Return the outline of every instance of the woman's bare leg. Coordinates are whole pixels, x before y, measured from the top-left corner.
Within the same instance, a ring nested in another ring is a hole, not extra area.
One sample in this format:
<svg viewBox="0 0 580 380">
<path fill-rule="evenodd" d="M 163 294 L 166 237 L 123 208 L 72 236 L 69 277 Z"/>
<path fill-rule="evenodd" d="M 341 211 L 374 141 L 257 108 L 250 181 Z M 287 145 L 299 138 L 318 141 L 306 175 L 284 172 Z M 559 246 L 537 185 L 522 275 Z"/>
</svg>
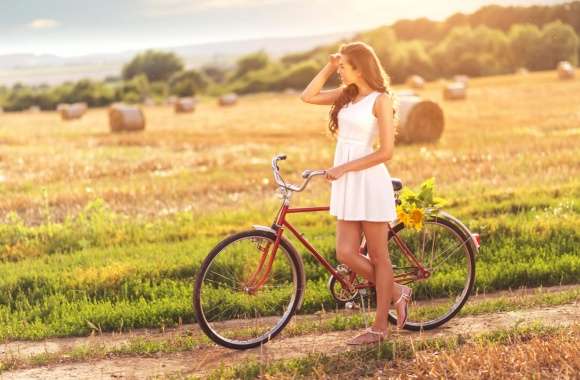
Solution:
<svg viewBox="0 0 580 380">
<path fill-rule="evenodd" d="M 372 222 L 362 221 L 362 227 L 367 240 L 369 257 L 374 269 L 375 281 L 374 281 L 377 298 L 377 303 L 376 316 L 374 324 L 374 329 L 378 331 L 386 331 L 388 327 L 388 313 L 394 294 L 394 276 L 388 250 L 388 228 L 386 222 Z"/>
<path fill-rule="evenodd" d="M 375 283 L 375 268 L 369 257 L 359 254 L 359 249 L 361 241 L 362 225 L 360 221 L 349 221 L 337 220 L 336 246 L 337 260 L 346 265 L 353 271 L 370 282 Z M 392 302 L 394 302 L 401 296 L 401 290 L 399 285 L 395 283 L 394 290 L 392 296 Z M 367 245 L 368 243 L 368 235 L 367 237 Z M 386 250 L 387 245 L 384 245 Z"/>
<path fill-rule="evenodd" d="M 337 220 L 336 235 L 336 250 L 337 260 L 351 268 L 356 273 L 361 275 L 366 278 L 369 272 L 369 269 L 364 261 L 359 260 L 354 256 L 360 256 L 358 252 L 361 241 L 362 226 L 360 221 L 351 221 Z M 372 265 L 366 259 L 372 274 Z"/>
</svg>

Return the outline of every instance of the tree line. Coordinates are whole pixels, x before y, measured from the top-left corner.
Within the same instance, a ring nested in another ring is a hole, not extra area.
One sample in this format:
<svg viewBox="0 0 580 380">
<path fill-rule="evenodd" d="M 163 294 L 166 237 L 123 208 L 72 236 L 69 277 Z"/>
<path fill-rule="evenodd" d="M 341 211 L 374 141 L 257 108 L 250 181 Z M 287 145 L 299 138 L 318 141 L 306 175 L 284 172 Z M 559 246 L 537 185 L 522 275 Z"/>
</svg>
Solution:
<svg viewBox="0 0 580 380">
<path fill-rule="evenodd" d="M 253 52 L 239 58 L 233 67 L 206 65 L 196 69 L 186 69 L 183 60 L 174 53 L 150 50 L 139 54 L 124 66 L 120 78 L 109 78 L 102 81 L 85 80 L 53 86 L 28 86 L 17 84 L 10 88 L 0 87 L 0 106 L 9 111 L 20 111 L 36 105 L 45 110 L 55 109 L 58 103 L 86 102 L 91 107 L 105 106 L 114 102 L 138 103 L 150 98 L 161 100 L 169 96 L 219 95 L 228 92 L 244 94 L 268 91 L 281 91 L 289 88 L 302 89 L 327 62 L 329 54 L 336 52 L 343 40 L 303 52 L 289 54 L 274 60 L 264 51 Z M 554 69 L 559 61 L 566 60 L 578 65 L 580 39 L 574 27 L 559 20 L 549 22 L 541 26 L 531 23 L 512 24 L 507 30 L 500 22 L 495 28 L 479 23 L 476 27 L 467 22 L 446 30 L 449 23 L 459 17 L 454 15 L 444 23 L 427 22 L 423 20 L 403 21 L 356 35 L 351 39 L 367 42 L 373 47 L 394 84 L 402 83 L 411 75 L 418 74 L 429 80 L 460 74 L 475 76 L 495 75 L 513 72 L 517 69 L 542 70 Z M 423 26 L 421 30 L 432 38 L 409 38 L 418 36 L 410 32 L 412 22 Z M 496 7 L 487 7 L 471 15 L 476 21 L 494 12 Z M 433 28 L 446 31 L 445 35 L 427 33 Z M 329 85 L 339 85 L 336 74 L 330 80 Z M 580 2 L 572 3 L 576 7 Z"/>
</svg>

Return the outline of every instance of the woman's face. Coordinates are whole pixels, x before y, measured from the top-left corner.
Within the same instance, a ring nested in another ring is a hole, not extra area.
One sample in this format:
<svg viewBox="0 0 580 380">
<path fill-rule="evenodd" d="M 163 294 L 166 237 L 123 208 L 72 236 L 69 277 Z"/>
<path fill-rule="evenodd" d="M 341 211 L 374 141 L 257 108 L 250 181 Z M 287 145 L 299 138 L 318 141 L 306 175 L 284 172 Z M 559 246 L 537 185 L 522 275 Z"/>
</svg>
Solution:
<svg viewBox="0 0 580 380">
<path fill-rule="evenodd" d="M 359 70 L 354 70 L 352 66 L 348 62 L 346 56 L 341 54 L 339 61 L 339 65 L 337 71 L 340 77 L 342 82 L 347 85 L 357 82 L 360 75 Z"/>
</svg>

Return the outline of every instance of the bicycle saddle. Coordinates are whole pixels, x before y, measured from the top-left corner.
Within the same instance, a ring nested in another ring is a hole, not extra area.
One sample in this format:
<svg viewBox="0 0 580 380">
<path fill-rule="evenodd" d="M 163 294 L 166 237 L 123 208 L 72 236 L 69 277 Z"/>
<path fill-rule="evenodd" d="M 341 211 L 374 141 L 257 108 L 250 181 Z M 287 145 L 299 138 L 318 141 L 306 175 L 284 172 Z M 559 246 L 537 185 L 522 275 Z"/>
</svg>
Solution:
<svg viewBox="0 0 580 380">
<path fill-rule="evenodd" d="M 397 178 L 391 178 L 393 187 L 394 192 L 402 190 L 403 184 L 401 180 Z"/>
</svg>

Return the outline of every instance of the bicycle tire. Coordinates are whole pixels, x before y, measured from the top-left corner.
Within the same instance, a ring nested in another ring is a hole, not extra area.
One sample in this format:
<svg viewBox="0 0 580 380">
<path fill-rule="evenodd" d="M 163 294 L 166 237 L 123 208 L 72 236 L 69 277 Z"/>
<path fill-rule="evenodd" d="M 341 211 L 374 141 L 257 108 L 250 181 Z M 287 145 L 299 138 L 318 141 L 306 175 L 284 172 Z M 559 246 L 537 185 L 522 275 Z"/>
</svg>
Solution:
<svg viewBox="0 0 580 380">
<path fill-rule="evenodd" d="M 301 258 L 290 242 L 283 237 L 276 255 L 284 253 L 286 254 L 292 267 L 293 275 L 293 281 L 296 282 L 289 307 L 273 329 L 259 337 L 245 341 L 234 339 L 229 339 L 219 334 L 211 327 L 211 323 L 207 320 L 202 303 L 202 286 L 208 270 L 211 266 L 214 259 L 229 245 L 240 240 L 254 237 L 270 239 L 273 243 L 276 239 L 276 235 L 273 231 L 255 230 L 248 230 L 229 236 L 217 244 L 204 259 L 196 276 L 193 294 L 193 304 L 196 320 L 202 330 L 211 340 L 220 345 L 229 348 L 241 350 L 253 348 L 265 343 L 272 339 L 280 333 L 300 307 L 303 297 L 305 285 L 305 275 Z"/>
<path fill-rule="evenodd" d="M 463 229 L 451 219 L 448 220 L 446 215 L 441 215 L 428 218 L 426 222 L 441 225 L 453 232 L 459 239 L 464 242 L 465 252 L 467 256 L 468 274 L 463 290 L 459 299 L 453 305 L 449 311 L 439 318 L 420 323 L 418 323 L 408 320 L 403 328 L 407 330 L 413 331 L 430 330 L 439 327 L 447 322 L 451 319 L 460 311 L 467 301 L 473 289 L 475 281 L 475 254 L 477 250 L 474 245 L 468 231 Z M 389 243 L 393 238 L 393 234 L 398 234 L 405 229 L 404 224 L 400 222 L 393 227 L 388 239 Z M 388 315 L 388 319 L 391 324 L 396 325 L 397 319 L 392 308 Z M 366 243 L 364 247 L 364 253 L 368 252 Z"/>
</svg>

